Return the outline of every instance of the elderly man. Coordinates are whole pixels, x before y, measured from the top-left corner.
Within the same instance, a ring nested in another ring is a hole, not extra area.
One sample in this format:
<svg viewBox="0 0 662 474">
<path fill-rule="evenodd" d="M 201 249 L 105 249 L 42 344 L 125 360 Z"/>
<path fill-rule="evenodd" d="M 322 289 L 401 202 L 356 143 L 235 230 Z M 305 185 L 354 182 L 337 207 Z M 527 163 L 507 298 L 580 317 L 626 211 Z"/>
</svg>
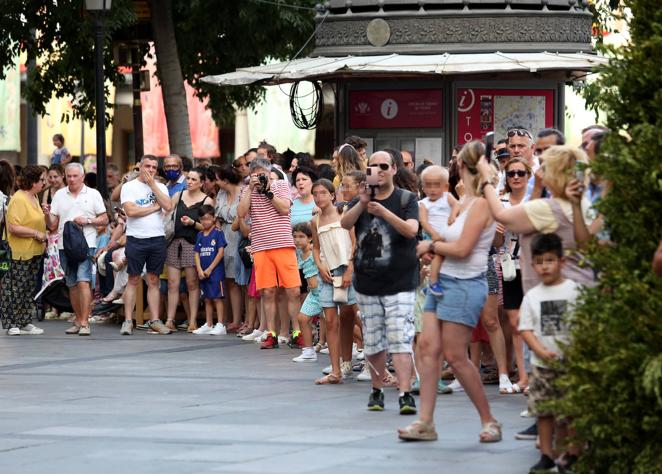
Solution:
<svg viewBox="0 0 662 474">
<path fill-rule="evenodd" d="M 162 213 L 172 210 L 172 204 L 166 186 L 155 181 L 158 165 L 157 157 L 146 155 L 141 159 L 138 177 L 122 186 L 121 195 L 121 202 L 127 218 L 126 229 L 126 245 L 125 250 L 128 263 L 127 269 L 129 278 L 123 297 L 125 308 L 125 319 L 121 328 L 121 335 L 131 335 L 133 331 L 133 313 L 135 305 L 137 286 L 144 267 L 148 286 L 147 297 L 151 318 L 148 324 L 150 334 L 169 334 L 170 330 L 158 319 L 160 301 L 159 280 L 166 258 L 166 244 Z"/>
<path fill-rule="evenodd" d="M 178 192 L 185 190 L 187 188 L 186 183 L 186 177 L 183 172 L 183 162 L 180 156 L 175 154 L 171 154 L 164 159 L 164 171 L 167 182 L 166 186 L 170 197 L 174 196 Z"/>
<path fill-rule="evenodd" d="M 70 298 L 76 317 L 75 321 L 72 327 L 66 330 L 66 334 L 83 336 L 90 335 L 90 328 L 88 322 L 92 307 L 92 285 L 95 268 L 93 261 L 96 251 L 97 226 L 108 224 L 108 217 L 102 197 L 97 190 L 87 187 L 84 183 L 85 172 L 83 166 L 79 163 L 71 163 L 66 166 L 65 171 L 67 185 L 56 193 L 46 215 L 48 227 L 52 231 L 58 230 L 59 240 L 58 246 L 61 264 L 65 274 L 66 283 L 70 293 Z M 86 242 L 89 248 L 89 257 L 83 262 L 68 262 L 67 256 L 63 249 L 63 234 L 65 223 L 71 221 L 82 227 Z"/>
<path fill-rule="evenodd" d="M 239 217 L 251 216 L 251 248 L 254 262 L 256 286 L 260 292 L 267 321 L 268 334 L 261 346 L 262 349 L 278 348 L 278 339 L 276 331 L 276 287 L 284 288 L 287 301 L 287 309 L 295 331 L 299 330 L 297 318 L 300 306 L 299 293 L 301 284 L 292 231 L 290 212 L 292 201 L 288 182 L 284 180 L 271 180 L 270 173 L 272 166 L 268 160 L 259 157 L 252 160 L 249 167 L 250 175 L 248 187 L 244 189 L 237 211 Z M 280 327 L 280 336 L 287 340 L 289 333 L 289 327 Z"/>
<path fill-rule="evenodd" d="M 341 220 L 341 225 L 347 229 L 355 228 L 357 247 L 354 259 L 354 286 L 364 326 L 364 352 L 369 362 L 373 389 L 369 397 L 368 409 L 372 411 L 384 410 L 383 378 L 386 368 L 387 349 L 391 354 L 396 371 L 400 393 L 399 404 L 401 414 L 416 414 L 415 400 L 410 393 L 410 385 L 412 370 L 412 346 L 415 330 L 413 314 L 414 310 L 415 290 L 418 284 L 418 260 L 416 255 L 419 209 L 415 194 L 395 187 L 393 180 L 396 173 L 395 161 L 389 153 L 381 151 L 373 154 L 369 159 L 368 172 L 378 175 L 378 182 L 371 195 L 364 187 L 361 191 L 359 201 L 352 204 Z"/>
<path fill-rule="evenodd" d="M 409 151 L 403 150 L 401 150 L 401 154 L 403 159 L 403 163 L 405 168 L 413 172 L 415 171 L 415 161 L 412 155 Z"/>
<path fill-rule="evenodd" d="M 540 167 L 539 161 L 534 154 L 535 146 L 533 138 L 530 131 L 522 127 L 512 127 L 507 132 L 508 148 L 511 158 L 518 157 L 523 158 L 530 166 L 534 175 Z M 535 176 L 530 177 L 527 187 L 527 199 L 531 197 L 534 191 L 535 184 Z"/>
</svg>

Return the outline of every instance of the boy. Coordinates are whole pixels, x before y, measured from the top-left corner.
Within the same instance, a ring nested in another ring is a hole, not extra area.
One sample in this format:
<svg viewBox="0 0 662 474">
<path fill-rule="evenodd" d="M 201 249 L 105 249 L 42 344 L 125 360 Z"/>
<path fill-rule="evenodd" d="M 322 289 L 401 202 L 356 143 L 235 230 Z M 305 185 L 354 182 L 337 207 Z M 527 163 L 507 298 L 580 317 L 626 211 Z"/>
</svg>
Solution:
<svg viewBox="0 0 662 474">
<path fill-rule="evenodd" d="M 226 329 L 222 323 L 223 319 L 223 304 L 224 292 L 223 288 L 224 274 L 224 265 L 223 261 L 224 249 L 227 245 L 223 232 L 215 227 L 215 208 L 210 205 L 202 205 L 199 210 L 200 223 L 203 229 L 198 235 L 194 250 L 196 267 L 205 304 L 206 322 L 202 327 L 193 331 L 194 334 L 222 335 L 226 333 Z M 213 324 L 213 315 L 215 305 L 218 321 L 216 325 Z"/>
<path fill-rule="evenodd" d="M 552 369 L 547 365 L 553 360 L 558 359 L 562 360 L 562 355 L 558 342 L 568 343 L 569 337 L 566 317 L 577 299 L 579 285 L 573 281 L 564 278 L 560 272 L 564 263 L 562 242 L 559 236 L 553 233 L 539 235 L 532 240 L 532 267 L 543 281 L 527 292 L 521 304 L 519 329 L 524 340 L 531 349 L 532 379 L 530 384 L 529 403 L 529 411 L 536 414 L 540 441 L 541 458 L 537 464 L 532 467 L 530 472 L 555 471 L 553 440 L 556 420 L 551 412 L 541 409 L 540 404 L 558 399 L 564 395 L 555 385 L 556 379 L 562 374 L 556 369 Z M 561 446 L 567 435 L 565 427 L 557 426 L 557 447 Z M 574 461 L 575 456 L 565 456 L 566 463 Z"/>
<path fill-rule="evenodd" d="M 458 211 L 458 201 L 448 192 L 449 174 L 447 169 L 436 165 L 425 168 L 421 174 L 422 188 L 426 197 L 419 202 L 419 220 L 422 228 L 430 237 L 433 242 L 443 240 L 441 236 L 452 222 Z M 431 263 L 430 268 L 428 291 L 434 295 L 443 296 L 443 289 L 438 280 L 443 259 L 442 255 L 435 255 Z"/>
</svg>

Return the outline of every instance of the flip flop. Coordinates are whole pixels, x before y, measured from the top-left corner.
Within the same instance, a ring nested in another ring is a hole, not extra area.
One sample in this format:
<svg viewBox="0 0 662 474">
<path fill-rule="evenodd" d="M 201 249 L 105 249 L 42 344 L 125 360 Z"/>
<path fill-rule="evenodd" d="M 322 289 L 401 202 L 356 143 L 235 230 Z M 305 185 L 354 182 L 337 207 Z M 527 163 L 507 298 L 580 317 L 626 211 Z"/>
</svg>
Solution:
<svg viewBox="0 0 662 474">
<path fill-rule="evenodd" d="M 419 419 L 405 428 L 398 429 L 398 436 L 401 440 L 408 441 L 436 441 L 438 437 L 433 424 Z"/>
<path fill-rule="evenodd" d="M 343 382 L 342 378 L 337 376 L 331 373 L 319 379 L 315 380 L 315 384 L 317 385 L 338 384 L 342 384 Z"/>
</svg>

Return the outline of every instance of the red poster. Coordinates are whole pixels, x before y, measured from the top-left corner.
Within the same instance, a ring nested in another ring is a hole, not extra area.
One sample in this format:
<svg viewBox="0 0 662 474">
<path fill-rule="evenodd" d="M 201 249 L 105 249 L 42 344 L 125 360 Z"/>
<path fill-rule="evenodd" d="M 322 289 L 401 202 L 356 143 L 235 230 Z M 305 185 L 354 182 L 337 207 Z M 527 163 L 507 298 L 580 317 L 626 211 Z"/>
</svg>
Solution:
<svg viewBox="0 0 662 474">
<path fill-rule="evenodd" d="M 442 128 L 442 90 L 422 90 L 394 90 L 372 91 L 349 91 L 349 128 L 354 129 L 414 128 Z"/>
<path fill-rule="evenodd" d="M 529 129 L 535 135 L 540 129 L 554 126 L 554 97 L 555 91 L 551 89 L 533 89 L 529 90 L 515 89 L 477 89 L 463 88 L 457 90 L 457 143 L 461 145 L 475 139 L 482 139 L 488 131 L 495 130 L 497 138 L 504 138 L 506 132 L 510 127 L 519 126 Z"/>
</svg>

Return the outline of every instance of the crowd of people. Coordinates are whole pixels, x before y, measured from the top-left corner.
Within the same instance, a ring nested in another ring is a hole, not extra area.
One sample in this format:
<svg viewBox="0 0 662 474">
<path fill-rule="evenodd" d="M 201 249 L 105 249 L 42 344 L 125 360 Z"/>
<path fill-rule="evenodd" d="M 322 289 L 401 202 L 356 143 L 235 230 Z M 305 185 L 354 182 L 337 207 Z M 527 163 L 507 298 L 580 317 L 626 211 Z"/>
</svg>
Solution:
<svg viewBox="0 0 662 474">
<path fill-rule="evenodd" d="M 550 128 L 536 133 L 519 126 L 508 130 L 489 157 L 482 142 L 474 141 L 455 148 L 448 169 L 425 160 L 418 164 L 412 153 L 389 149 L 366 155 L 367 142 L 353 135 L 334 151 L 331 165 L 317 163 L 308 153 L 279 153 L 266 141 L 237 158 L 232 164 L 194 166 L 190 159 L 172 154 L 162 160 L 147 154 L 122 178 L 114 165 L 106 169 L 110 195 L 105 201 L 63 146 L 64 139 L 56 135 L 58 151 L 50 168 L 32 165 L 17 168 L 0 160 L 0 215 L 8 265 L 3 266 L 1 321 L 10 336 L 43 334 L 35 322 L 46 309 L 46 317 L 69 319 L 68 335 L 90 336 L 90 323 L 112 322 L 115 315 L 122 315 L 120 334 L 130 336 L 139 328 L 161 336 L 184 330 L 195 336 L 235 335 L 271 351 L 285 345 L 301 351 L 293 363 L 317 362 L 319 353 L 327 353 L 331 363 L 314 383 L 321 385 L 339 384 L 353 378 L 371 383 L 367 410 L 384 411 L 384 389 L 391 386 L 399 392 L 399 414 L 420 416 L 397 433 L 400 439 L 414 441 L 437 440 L 434 416 L 437 395 L 465 391 L 476 409 L 480 422 L 479 442 L 500 442 L 503 429 L 490 407 L 485 387 L 495 384 L 500 395 L 528 395 L 528 407 L 522 415 L 537 417 L 537 423 L 515 436 L 519 439 L 537 439 L 542 456 L 532 470 L 569 469 L 581 452 L 565 442 L 568 421 L 556 419 L 545 403 L 563 395 L 554 383 L 562 371 L 562 343 L 568 341 L 568 316 L 582 286 L 592 286 L 595 276 L 580 250 L 591 239 L 609 240 L 608 229 L 593 207 L 609 186 L 587 170 L 608 130 L 596 125 L 584 130 L 581 148 L 567 146 L 562 132 Z M 35 297 L 56 280 L 67 285 L 72 311 L 66 312 Z M 141 280 L 145 287 L 150 320 L 137 327 L 133 318 Z"/>
</svg>

